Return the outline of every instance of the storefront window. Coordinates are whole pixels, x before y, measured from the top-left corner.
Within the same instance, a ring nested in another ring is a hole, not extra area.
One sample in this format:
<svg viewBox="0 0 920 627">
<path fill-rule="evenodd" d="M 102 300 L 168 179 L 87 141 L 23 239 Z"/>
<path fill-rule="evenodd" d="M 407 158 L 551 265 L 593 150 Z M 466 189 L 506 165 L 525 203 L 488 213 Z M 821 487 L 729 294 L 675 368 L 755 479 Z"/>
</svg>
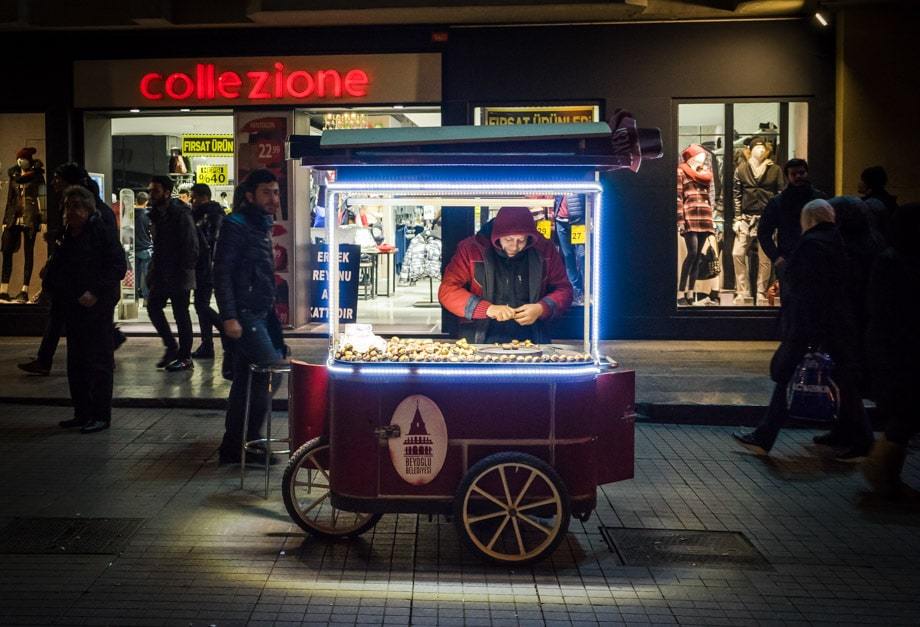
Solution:
<svg viewBox="0 0 920 627">
<path fill-rule="evenodd" d="M 33 303 L 38 297 L 41 286 L 39 272 L 46 262 L 47 250 L 43 233 L 47 232 L 49 215 L 46 194 L 46 182 L 49 175 L 46 169 L 44 114 L 30 114 L 0 114 L 0 170 L 4 174 L 0 179 L 0 197 L 3 201 L 2 246 L 2 279 L 0 283 L 0 306 L 12 303 Z"/>
<path fill-rule="evenodd" d="M 785 185 L 781 164 L 792 157 L 807 158 L 807 102 L 743 102 L 731 103 L 679 104 L 678 109 L 678 143 L 679 163 L 677 177 L 678 282 L 677 307 L 775 307 L 779 305 L 778 280 L 771 261 L 762 251 L 758 241 L 758 226 L 765 206 Z"/>
<path fill-rule="evenodd" d="M 411 199 L 363 198 L 360 202 L 341 197 L 337 207 L 328 206 L 332 195 L 327 191 L 333 177 L 328 171 L 297 168 L 293 171 L 295 210 L 298 220 L 298 239 L 309 247 L 318 246 L 324 241 L 326 221 L 335 219 L 340 226 L 339 242 L 360 245 L 360 257 L 355 279 L 358 284 L 355 322 L 374 324 L 375 331 L 402 335 L 408 333 L 425 334 L 440 331 L 441 316 L 436 294 L 440 285 L 442 262 L 441 231 L 442 203 L 440 198 Z M 441 125 L 440 107 L 383 107 L 321 108 L 295 111 L 295 133 L 302 135 L 321 135 L 326 129 L 435 127 Z M 319 294 L 311 294 L 307 291 L 303 309 L 310 313 L 304 321 L 310 329 L 320 330 L 325 316 L 313 315 L 317 310 L 310 301 Z"/>
</svg>

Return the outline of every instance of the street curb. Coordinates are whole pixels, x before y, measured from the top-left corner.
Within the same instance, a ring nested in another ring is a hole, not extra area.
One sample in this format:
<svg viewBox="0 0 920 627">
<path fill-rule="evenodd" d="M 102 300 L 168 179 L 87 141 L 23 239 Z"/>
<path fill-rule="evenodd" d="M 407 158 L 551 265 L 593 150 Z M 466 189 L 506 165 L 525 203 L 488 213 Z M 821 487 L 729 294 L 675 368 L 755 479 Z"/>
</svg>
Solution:
<svg viewBox="0 0 920 627">
<path fill-rule="evenodd" d="M 754 427 L 759 424 L 766 410 L 766 406 L 752 405 L 714 405 L 638 402 L 636 406 L 637 423 L 706 426 Z M 227 398 L 153 398 L 123 397 L 113 399 L 112 406 L 116 408 L 227 410 Z M 39 406 L 71 407 L 70 398 L 0 397 L 0 404 L 11 404 Z M 793 420 L 786 426 L 792 428 L 826 428 L 827 424 Z M 272 411 L 288 411 L 288 397 L 273 398 Z M 881 427 L 874 407 L 866 409 L 876 429 Z"/>
</svg>

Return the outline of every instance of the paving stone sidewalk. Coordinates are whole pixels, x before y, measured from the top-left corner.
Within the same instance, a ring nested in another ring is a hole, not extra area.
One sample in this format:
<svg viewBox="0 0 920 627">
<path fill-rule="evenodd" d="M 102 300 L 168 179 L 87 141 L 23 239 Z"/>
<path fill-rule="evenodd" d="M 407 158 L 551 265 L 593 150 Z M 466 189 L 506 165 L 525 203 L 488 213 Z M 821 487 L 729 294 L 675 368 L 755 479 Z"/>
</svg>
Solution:
<svg viewBox="0 0 920 627">
<path fill-rule="evenodd" d="M 240 491 L 237 470 L 214 463 L 224 417 L 218 410 L 115 409 L 112 430 L 87 436 L 61 430 L 55 424 L 70 413 L 61 407 L 1 404 L 0 417 L 0 527 L 24 517 L 133 519 L 139 526 L 116 552 L 27 554 L 6 542 L 0 558 L 0 625 L 295 625 L 299 624 L 490 625 L 698 624 L 703 625 L 813 624 L 917 624 L 920 611 L 917 589 L 920 584 L 920 514 L 866 497 L 857 469 L 825 459 L 806 446 L 814 432 L 799 430 L 784 433 L 772 457 L 764 460 L 735 449 L 725 427 L 647 424 L 637 427 L 636 479 L 600 488 L 598 512 L 584 523 L 573 519 L 568 537 L 552 558 L 532 568 L 513 570 L 484 566 L 463 550 L 450 522 L 413 515 L 385 516 L 373 531 L 352 542 L 326 543 L 307 538 L 287 517 L 280 498 L 280 467 L 269 499 L 261 499 L 259 473 L 252 473 L 247 491 Z M 765 568 L 625 565 L 605 541 L 599 526 L 742 532 L 767 561 Z M 913 486 L 920 486 L 920 464 L 912 457 L 906 475 Z"/>
<path fill-rule="evenodd" d="M 767 375 L 769 361 L 776 344 L 772 342 L 688 341 L 612 341 L 602 343 L 602 351 L 637 373 L 637 400 L 643 414 L 666 422 L 690 420 L 706 423 L 739 424 L 758 419 L 769 400 L 772 386 Z M 167 373 L 155 369 L 154 364 L 163 352 L 158 338 L 132 337 L 116 354 L 114 402 L 117 406 L 163 406 L 223 408 L 230 386 L 220 375 L 220 361 L 197 361 L 193 372 Z M 0 402 L 67 403 L 69 398 L 66 376 L 66 342 L 62 341 L 50 377 L 27 376 L 16 368 L 16 364 L 33 359 L 39 342 L 37 338 L 0 337 Z M 312 363 L 322 363 L 326 356 L 327 340 L 290 338 L 293 357 Z M 283 388 L 276 396 L 276 407 L 282 407 L 287 397 Z"/>
</svg>

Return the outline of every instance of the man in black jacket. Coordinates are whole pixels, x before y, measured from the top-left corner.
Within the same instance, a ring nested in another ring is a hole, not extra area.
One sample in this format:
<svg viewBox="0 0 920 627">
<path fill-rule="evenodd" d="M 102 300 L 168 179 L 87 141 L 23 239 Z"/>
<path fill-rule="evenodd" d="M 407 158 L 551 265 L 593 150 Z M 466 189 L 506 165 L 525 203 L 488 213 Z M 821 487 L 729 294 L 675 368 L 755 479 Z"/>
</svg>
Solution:
<svg viewBox="0 0 920 627">
<path fill-rule="evenodd" d="M 83 187 L 70 186 L 63 193 L 66 228 L 46 268 L 45 283 L 53 292 L 55 305 L 63 312 L 67 337 L 67 369 L 69 386 L 74 408 L 74 418 L 59 423 L 62 428 L 80 427 L 82 433 L 92 433 L 106 429 L 110 426 L 114 360 L 114 343 L 112 328 L 114 309 L 120 295 L 120 283 L 127 270 L 126 259 L 114 226 L 106 223 L 97 209 L 95 197 Z"/>
<path fill-rule="evenodd" d="M 274 309 L 275 296 L 274 265 L 271 234 L 272 230 L 272 216 L 280 209 L 280 191 L 277 179 L 269 170 L 261 169 L 250 173 L 234 195 L 241 200 L 233 213 L 223 221 L 216 248 L 213 267 L 215 291 L 225 334 L 234 341 L 234 372 L 219 459 L 220 464 L 241 462 L 243 441 L 258 439 L 270 402 L 269 382 L 266 374 L 253 374 L 248 431 L 243 434 L 243 426 L 250 364 L 270 365 L 283 359 L 285 351 L 281 326 Z M 248 453 L 245 462 L 265 464 L 265 454 Z M 276 388 L 277 382 L 273 380 L 271 389 Z"/>
<path fill-rule="evenodd" d="M 192 369 L 191 351 L 192 341 L 192 325 L 189 309 L 190 292 L 195 286 L 195 272 L 198 261 L 198 236 L 190 208 L 179 200 L 171 197 L 173 181 L 167 176 L 153 176 L 148 189 L 151 203 L 150 216 L 154 250 L 150 264 L 148 285 L 149 293 L 147 306 L 150 318 L 165 346 L 164 356 L 155 366 L 171 372 Z M 164 312 L 167 301 L 170 301 L 178 330 L 179 341 L 177 345 Z"/>
<path fill-rule="evenodd" d="M 783 297 L 781 313 L 781 343 L 771 361 L 770 369 L 775 388 L 764 419 L 752 433 L 733 433 L 737 441 L 762 455 L 771 449 L 788 415 L 787 387 L 798 365 L 807 352 L 816 349 L 829 353 L 835 363 L 833 377 L 840 390 L 839 424 L 833 433 L 815 439 L 816 443 L 842 447 L 847 449 L 836 458 L 841 461 L 857 461 L 866 456 L 872 443 L 873 436 L 858 388 L 857 333 L 855 318 L 856 305 L 846 290 L 851 274 L 843 241 L 834 223 L 834 210 L 826 201 L 818 199 L 806 204 L 801 213 L 802 237 L 790 256 L 785 272 L 785 279 L 789 284 L 788 296 Z"/>
<path fill-rule="evenodd" d="M 64 331 L 64 311 L 57 304 L 53 297 L 51 289 L 46 287 L 43 282 L 43 297 L 50 302 L 49 314 L 36 359 L 32 361 L 18 364 L 20 369 L 30 374 L 45 376 L 49 375 L 60 338 Z M 61 195 L 66 188 L 75 185 L 83 187 L 95 196 L 95 207 L 103 223 L 116 228 L 114 212 L 99 196 L 99 189 L 83 167 L 74 162 L 69 162 L 57 167 L 52 174 L 50 184 L 55 194 Z M 54 247 L 62 234 L 49 230 L 44 236 L 49 246 L 49 258 L 53 256 Z M 116 351 L 125 341 L 126 337 L 113 323 L 112 328 L 114 346 Z M 43 279 L 46 274 L 46 267 L 39 272 Z M 65 214 L 62 206 L 61 215 Z"/>
<path fill-rule="evenodd" d="M 219 230 L 225 214 L 219 204 L 211 200 L 211 190 L 208 185 L 201 183 L 192 186 L 190 192 L 192 215 L 197 229 L 199 244 L 198 262 L 196 268 L 196 282 L 194 298 L 194 306 L 199 322 L 201 337 L 201 345 L 192 353 L 192 357 L 198 359 L 214 359 L 213 328 L 217 328 L 222 335 L 221 321 L 218 313 L 211 308 L 210 303 L 213 292 L 212 270 L 213 254 Z"/>
<path fill-rule="evenodd" d="M 784 190 L 769 200 L 764 208 L 758 227 L 757 235 L 760 246 L 773 263 L 780 278 L 781 290 L 784 285 L 783 276 L 785 266 L 801 235 L 800 216 L 802 209 L 809 201 L 826 197 L 824 193 L 812 186 L 809 179 L 808 163 L 803 159 L 794 158 L 785 163 L 784 172 L 787 184 Z M 787 292 L 783 289 L 782 298 L 786 297 Z"/>
</svg>

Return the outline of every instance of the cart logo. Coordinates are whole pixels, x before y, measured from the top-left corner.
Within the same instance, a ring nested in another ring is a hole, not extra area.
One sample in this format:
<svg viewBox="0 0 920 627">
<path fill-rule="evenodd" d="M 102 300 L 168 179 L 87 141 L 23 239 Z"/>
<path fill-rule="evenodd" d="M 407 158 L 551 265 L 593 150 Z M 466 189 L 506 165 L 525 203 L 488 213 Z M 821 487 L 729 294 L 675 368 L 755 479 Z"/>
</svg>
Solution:
<svg viewBox="0 0 920 627">
<path fill-rule="evenodd" d="M 389 440 L 390 457 L 396 471 L 405 481 L 413 485 L 424 485 L 431 482 L 439 473 L 445 461 L 447 449 L 447 428 L 442 412 L 430 398 L 422 395 L 412 395 L 402 400 L 394 412 L 390 424 L 399 426 L 402 436 Z"/>
</svg>

